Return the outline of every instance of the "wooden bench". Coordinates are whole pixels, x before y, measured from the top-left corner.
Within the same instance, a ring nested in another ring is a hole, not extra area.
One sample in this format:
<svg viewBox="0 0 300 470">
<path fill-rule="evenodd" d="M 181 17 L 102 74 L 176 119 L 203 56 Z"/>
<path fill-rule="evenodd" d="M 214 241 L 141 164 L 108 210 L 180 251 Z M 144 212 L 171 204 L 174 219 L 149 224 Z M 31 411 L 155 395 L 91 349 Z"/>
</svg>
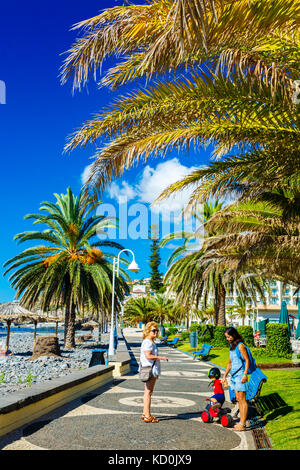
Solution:
<svg viewBox="0 0 300 470">
<path fill-rule="evenodd" d="M 255 407 L 261 417 L 263 413 L 258 404 L 258 399 L 260 395 L 263 384 L 267 381 L 267 378 L 259 368 L 255 368 L 257 369 L 250 375 L 248 382 L 248 389 L 246 393 L 246 399 L 249 404 Z M 236 398 L 234 390 L 233 391 L 229 385 L 229 393 L 230 399 L 232 403 L 236 402 Z"/>
<path fill-rule="evenodd" d="M 210 351 L 213 346 L 208 344 L 203 344 L 201 350 L 197 352 L 193 352 L 194 358 L 192 359 L 195 359 L 197 357 L 201 358 L 201 359 L 206 356 L 208 356 Z"/>
</svg>

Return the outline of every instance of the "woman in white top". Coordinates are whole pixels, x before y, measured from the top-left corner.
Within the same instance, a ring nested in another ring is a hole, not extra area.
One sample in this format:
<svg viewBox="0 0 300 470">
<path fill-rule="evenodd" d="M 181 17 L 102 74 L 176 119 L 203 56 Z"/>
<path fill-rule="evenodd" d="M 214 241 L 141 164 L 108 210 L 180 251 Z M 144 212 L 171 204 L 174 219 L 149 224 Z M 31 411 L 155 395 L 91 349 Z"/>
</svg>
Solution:
<svg viewBox="0 0 300 470">
<path fill-rule="evenodd" d="M 159 332 L 157 323 L 153 322 L 148 322 L 143 333 L 143 341 L 141 347 L 140 362 L 140 366 L 146 367 L 147 366 L 152 366 L 154 363 L 153 370 L 153 377 L 149 381 L 145 382 L 144 399 L 144 408 L 142 418 L 143 421 L 147 423 L 157 423 L 158 419 L 151 415 L 150 410 L 151 402 L 151 398 L 156 381 L 160 374 L 160 360 L 164 360 L 168 361 L 167 357 L 158 355 L 158 348 L 154 341 L 157 337 Z"/>
</svg>

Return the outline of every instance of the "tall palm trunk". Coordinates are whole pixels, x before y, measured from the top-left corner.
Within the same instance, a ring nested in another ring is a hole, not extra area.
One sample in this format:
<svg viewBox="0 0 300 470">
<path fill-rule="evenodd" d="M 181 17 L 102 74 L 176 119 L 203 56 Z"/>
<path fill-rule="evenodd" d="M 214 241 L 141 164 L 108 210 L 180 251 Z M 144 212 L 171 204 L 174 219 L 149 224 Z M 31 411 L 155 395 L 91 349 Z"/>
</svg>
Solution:
<svg viewBox="0 0 300 470">
<path fill-rule="evenodd" d="M 68 325 L 69 319 L 69 310 L 70 312 L 69 304 L 67 304 L 65 309 L 64 326 L 64 347 L 66 343 L 66 337 Z"/>
<path fill-rule="evenodd" d="M 189 312 L 186 317 L 186 328 L 189 329 L 189 323 L 190 317 Z"/>
<path fill-rule="evenodd" d="M 215 325 L 218 325 L 219 317 L 220 300 L 219 295 L 219 289 L 216 289 L 215 293 L 214 306 L 215 315 L 214 316 Z"/>
<path fill-rule="evenodd" d="M 219 305 L 218 316 L 217 325 L 225 326 L 226 324 L 226 308 L 225 304 L 226 300 L 226 290 L 224 286 L 220 274 L 219 277 L 219 282 L 218 286 L 219 298 Z"/>
<path fill-rule="evenodd" d="M 71 307 L 69 311 L 68 320 L 66 324 L 66 318 L 65 321 L 65 342 L 64 347 L 68 349 L 72 349 L 76 347 L 75 342 L 75 325 L 76 311 L 76 307 L 75 303 L 72 302 Z M 66 317 L 67 319 L 67 314 Z"/>
<path fill-rule="evenodd" d="M 104 330 L 103 327 L 103 312 L 98 312 L 98 339 L 99 345 L 101 342 L 101 336 Z"/>
</svg>

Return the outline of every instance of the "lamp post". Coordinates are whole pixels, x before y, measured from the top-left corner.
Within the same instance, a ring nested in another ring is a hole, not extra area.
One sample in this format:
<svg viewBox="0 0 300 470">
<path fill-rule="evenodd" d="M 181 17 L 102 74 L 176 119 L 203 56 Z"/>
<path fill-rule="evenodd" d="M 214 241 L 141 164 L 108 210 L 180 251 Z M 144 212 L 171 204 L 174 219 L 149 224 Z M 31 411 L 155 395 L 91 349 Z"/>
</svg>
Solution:
<svg viewBox="0 0 300 470">
<path fill-rule="evenodd" d="M 117 315 L 115 321 L 115 326 L 114 323 L 114 309 L 115 287 L 115 275 L 117 270 L 117 276 L 119 276 L 119 262 L 121 253 L 127 251 L 132 254 L 133 259 L 127 270 L 134 272 L 138 272 L 140 269 L 135 260 L 134 253 L 128 249 L 124 249 L 119 252 L 118 257 L 113 259 L 113 270 L 112 293 L 112 302 L 111 319 L 110 338 L 109 343 L 108 356 L 113 356 L 115 353 L 115 337 L 117 337 Z"/>
</svg>

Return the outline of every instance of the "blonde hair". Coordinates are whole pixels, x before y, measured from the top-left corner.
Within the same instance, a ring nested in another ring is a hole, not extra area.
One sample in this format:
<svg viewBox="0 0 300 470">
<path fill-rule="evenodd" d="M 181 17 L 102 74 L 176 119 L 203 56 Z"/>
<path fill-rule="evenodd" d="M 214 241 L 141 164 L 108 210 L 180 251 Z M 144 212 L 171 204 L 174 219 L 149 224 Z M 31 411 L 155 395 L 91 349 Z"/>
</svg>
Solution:
<svg viewBox="0 0 300 470">
<path fill-rule="evenodd" d="M 158 329 L 158 324 L 156 322 L 152 321 L 147 323 L 143 332 L 143 339 L 145 339 L 149 334 L 151 329 L 154 327 L 157 329 Z"/>
</svg>

